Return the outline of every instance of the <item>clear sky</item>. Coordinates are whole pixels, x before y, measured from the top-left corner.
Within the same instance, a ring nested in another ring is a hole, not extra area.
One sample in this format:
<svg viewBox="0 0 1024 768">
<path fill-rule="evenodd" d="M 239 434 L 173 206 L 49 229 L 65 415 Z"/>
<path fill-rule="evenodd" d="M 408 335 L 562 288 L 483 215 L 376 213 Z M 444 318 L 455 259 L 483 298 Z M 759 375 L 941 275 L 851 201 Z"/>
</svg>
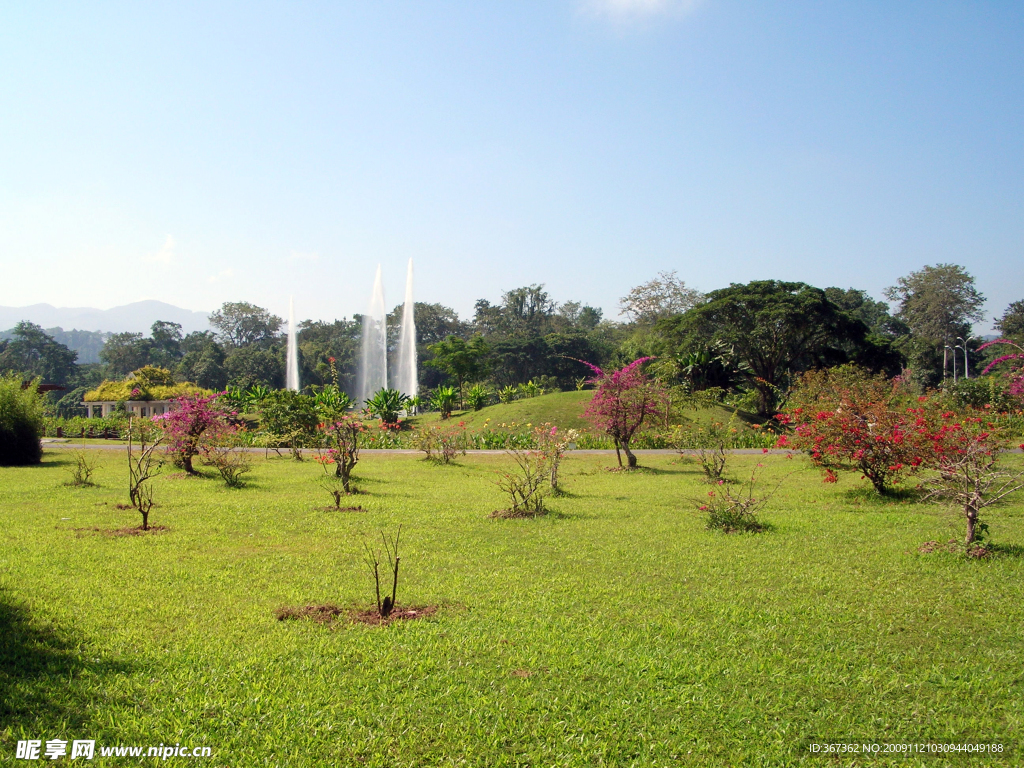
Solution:
<svg viewBox="0 0 1024 768">
<path fill-rule="evenodd" d="M 0 305 L 112 306 L 152 298 L 198 311 L 245 299 L 284 315 L 294 293 L 297 316 L 330 319 L 365 311 L 376 266 L 382 263 L 389 307 L 401 301 L 407 258 L 415 259 L 417 300 L 445 303 L 468 317 L 477 298 L 499 301 L 502 290 L 543 282 L 554 299 L 589 302 L 615 318 L 619 297 L 663 270 L 676 270 L 688 284 L 704 291 L 754 279 L 774 278 L 865 289 L 877 298 L 902 275 L 940 261 L 961 264 L 975 276 L 991 318 L 1024 293 L 1024 2 L 758 2 L 754 0 L 598 0 L 269 3 L 0 3 Z"/>
</svg>

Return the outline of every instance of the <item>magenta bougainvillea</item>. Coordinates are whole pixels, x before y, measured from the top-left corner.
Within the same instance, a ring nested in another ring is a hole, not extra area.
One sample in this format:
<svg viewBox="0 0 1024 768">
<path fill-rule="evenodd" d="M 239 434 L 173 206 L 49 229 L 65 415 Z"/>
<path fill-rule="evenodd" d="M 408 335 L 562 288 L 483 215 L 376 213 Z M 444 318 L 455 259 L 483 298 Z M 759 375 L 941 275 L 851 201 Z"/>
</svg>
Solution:
<svg viewBox="0 0 1024 768">
<path fill-rule="evenodd" d="M 652 357 L 643 357 L 616 371 L 606 372 L 594 365 L 584 362 L 595 374 L 589 381 L 598 389 L 583 415 L 596 429 L 608 435 L 614 442 L 620 467 L 622 467 L 622 452 L 626 455 L 629 469 L 635 468 L 637 464 L 636 456 L 630 451 L 630 443 L 646 421 L 663 413 L 666 406 L 667 397 L 664 388 L 654 380 L 644 374 L 640 367 Z"/>
</svg>

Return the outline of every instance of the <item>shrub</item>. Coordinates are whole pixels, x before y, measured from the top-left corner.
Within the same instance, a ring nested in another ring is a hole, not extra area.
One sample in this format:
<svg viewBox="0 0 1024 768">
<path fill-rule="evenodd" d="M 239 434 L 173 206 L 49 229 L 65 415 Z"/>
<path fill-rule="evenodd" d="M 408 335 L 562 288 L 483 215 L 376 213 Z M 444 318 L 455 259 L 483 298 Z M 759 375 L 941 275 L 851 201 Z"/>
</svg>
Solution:
<svg viewBox="0 0 1024 768">
<path fill-rule="evenodd" d="M 200 454 L 200 442 L 203 435 L 208 429 L 225 425 L 226 414 L 213 406 L 219 395 L 205 396 L 194 394 L 177 398 L 172 410 L 167 413 L 154 417 L 154 421 L 162 426 L 168 442 L 166 452 L 174 464 L 189 474 L 197 474 L 192 462 L 194 457 Z"/>
<path fill-rule="evenodd" d="M 557 427 L 549 423 L 545 423 L 533 429 L 535 443 L 539 452 L 544 458 L 549 467 L 549 483 L 552 494 L 557 495 L 562 493 L 559 485 L 558 472 L 565 452 L 569 446 L 574 444 L 579 436 L 579 431 L 572 429 L 559 431 Z"/>
<path fill-rule="evenodd" d="M 214 425 L 205 432 L 200 446 L 201 458 L 204 465 L 214 467 L 218 472 L 228 487 L 236 488 L 243 485 L 241 477 L 252 470 L 250 455 L 239 445 L 238 435 L 240 431 L 237 426 L 221 422 Z"/>
<path fill-rule="evenodd" d="M 706 481 L 716 483 L 722 478 L 727 462 L 726 444 L 731 436 L 728 427 L 720 422 L 712 421 L 707 428 L 699 431 L 677 427 L 673 433 L 674 446 L 684 460 L 694 456 L 702 467 Z"/>
<path fill-rule="evenodd" d="M 381 388 L 366 402 L 365 407 L 367 413 L 380 419 L 383 423 L 391 425 L 398 423 L 400 413 L 405 407 L 410 398 L 396 389 Z"/>
<path fill-rule="evenodd" d="M 318 448 L 317 460 L 324 469 L 330 491 L 335 500 L 336 506 L 340 506 L 341 493 L 348 494 L 352 493 L 351 474 L 359 459 L 359 445 L 361 436 L 365 429 L 364 423 L 352 415 L 344 415 L 339 420 L 319 425 L 320 442 Z"/>
<path fill-rule="evenodd" d="M 458 400 L 458 393 L 454 387 L 450 386 L 440 386 L 434 392 L 431 397 L 430 404 L 433 409 L 439 411 L 441 415 L 441 419 L 446 419 L 450 417 L 455 404 Z"/>
<path fill-rule="evenodd" d="M 395 608 L 398 582 L 400 558 L 399 553 L 400 525 L 394 539 L 389 543 L 383 531 L 380 532 L 392 579 L 391 596 L 386 595 L 381 599 L 381 577 L 380 570 L 381 560 L 380 553 L 371 548 L 368 544 L 364 544 L 367 553 L 366 561 L 374 580 L 377 611 L 381 618 L 388 618 Z"/>
<path fill-rule="evenodd" d="M 520 393 L 519 387 L 510 385 L 498 390 L 497 395 L 501 404 L 508 404 L 519 398 Z"/>
<path fill-rule="evenodd" d="M 761 532 L 767 527 L 756 517 L 765 508 L 779 486 L 766 493 L 757 490 L 757 478 L 758 466 L 753 471 L 748 482 L 733 490 L 720 479 L 715 488 L 709 491 L 706 498 L 697 502 L 698 509 L 704 513 L 705 528 L 716 529 L 727 533 L 734 532 Z"/>
<path fill-rule="evenodd" d="M 496 511 L 492 516 L 499 517 L 533 517 L 545 514 L 544 497 L 545 480 L 550 479 L 550 469 L 547 455 L 538 451 L 526 451 L 518 449 L 511 449 L 506 452 L 515 460 L 515 466 L 510 471 L 499 474 L 496 484 L 508 497 L 510 506 L 503 510 Z"/>
<path fill-rule="evenodd" d="M 22 376 L 12 373 L 0 377 L 0 465 L 5 466 L 26 465 L 39 463 L 42 458 L 42 449 L 40 441 L 43 431 L 43 418 L 44 398 L 37 393 L 36 380 L 24 388 Z"/>
<path fill-rule="evenodd" d="M 96 389 L 85 393 L 82 399 L 87 402 L 102 401 L 126 401 L 130 400 L 141 401 L 174 399 L 186 396 L 194 396 L 211 395 L 211 391 L 187 382 L 179 383 L 174 381 L 173 374 L 166 369 L 153 366 L 146 366 L 135 371 L 122 381 L 105 381 Z"/>
<path fill-rule="evenodd" d="M 425 426 L 417 431 L 413 436 L 412 443 L 417 449 L 425 452 L 427 460 L 442 464 L 450 464 L 457 454 L 466 455 L 466 431 L 464 422 L 460 422 L 454 426 Z"/>
<path fill-rule="evenodd" d="M 597 430 L 603 432 L 613 439 L 620 469 L 622 465 L 622 452 L 626 453 L 629 470 L 637 467 L 637 459 L 630 449 L 631 441 L 647 419 L 656 417 L 664 411 L 667 399 L 665 391 L 660 384 L 644 375 L 639 367 L 651 357 L 642 357 L 619 370 L 608 373 L 586 362 L 595 374 L 590 381 L 598 388 L 584 414 Z"/>
<path fill-rule="evenodd" d="M 67 484 L 71 486 L 92 486 L 91 477 L 95 469 L 95 459 L 91 457 L 84 451 L 76 451 L 73 455 L 74 463 L 68 470 L 72 478 Z"/>
<path fill-rule="evenodd" d="M 924 462 L 927 443 L 922 439 L 935 406 L 926 398 L 912 399 L 904 381 L 899 377 L 892 382 L 850 364 L 833 369 L 808 372 L 800 379 L 791 396 L 792 410 L 778 417 L 779 421 L 795 426 L 792 442 L 785 434 L 777 441 L 780 447 L 793 447 L 808 452 L 814 464 L 825 470 L 825 482 L 837 481 L 836 470 L 858 471 L 871 482 L 877 493 L 885 494 L 908 473 L 918 472 Z"/>
<path fill-rule="evenodd" d="M 490 390 L 485 386 L 481 384 L 476 384 L 468 389 L 465 398 L 467 405 L 475 411 L 478 411 L 489 404 L 491 396 Z"/>
<path fill-rule="evenodd" d="M 995 424 L 980 417 L 957 417 L 948 412 L 941 426 L 928 432 L 924 437 L 932 444 L 927 464 L 938 472 L 924 482 L 924 486 L 928 491 L 926 499 L 946 502 L 962 512 L 966 525 L 964 544 L 969 554 L 979 546 L 987 527 L 980 519 L 980 513 L 985 508 L 1024 488 L 1024 470 L 1011 471 L 998 466 L 998 453 L 1009 444 Z"/>
<path fill-rule="evenodd" d="M 159 473 L 164 461 L 156 457 L 155 451 L 163 439 L 163 435 L 150 420 L 129 419 L 127 453 L 129 472 L 129 496 L 131 505 L 142 515 L 142 530 L 148 530 L 149 513 L 153 505 L 153 490 L 151 478 Z"/>
</svg>

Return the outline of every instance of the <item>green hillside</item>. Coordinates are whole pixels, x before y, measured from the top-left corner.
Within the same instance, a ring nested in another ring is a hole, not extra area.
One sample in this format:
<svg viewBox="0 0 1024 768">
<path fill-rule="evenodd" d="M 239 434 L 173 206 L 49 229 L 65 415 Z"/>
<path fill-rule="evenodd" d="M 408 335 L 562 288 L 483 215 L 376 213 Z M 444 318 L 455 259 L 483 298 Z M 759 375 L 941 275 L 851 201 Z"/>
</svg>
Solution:
<svg viewBox="0 0 1024 768">
<path fill-rule="evenodd" d="M 591 425 L 581 416 L 594 394 L 593 390 L 556 392 L 505 404 L 495 404 L 476 411 L 453 411 L 453 418 L 459 421 L 465 421 L 467 426 L 481 428 L 488 419 L 491 427 L 513 423 L 517 425 L 550 423 L 565 429 L 586 429 Z M 691 409 L 673 410 L 670 420 L 670 424 L 698 423 L 703 424 L 713 421 L 726 422 L 733 417 L 733 410 L 722 405 L 707 409 L 695 410 Z M 414 425 L 434 423 L 439 421 L 439 413 L 428 413 L 409 420 Z M 735 417 L 744 422 L 750 422 L 751 418 L 743 412 L 737 412 Z"/>
</svg>

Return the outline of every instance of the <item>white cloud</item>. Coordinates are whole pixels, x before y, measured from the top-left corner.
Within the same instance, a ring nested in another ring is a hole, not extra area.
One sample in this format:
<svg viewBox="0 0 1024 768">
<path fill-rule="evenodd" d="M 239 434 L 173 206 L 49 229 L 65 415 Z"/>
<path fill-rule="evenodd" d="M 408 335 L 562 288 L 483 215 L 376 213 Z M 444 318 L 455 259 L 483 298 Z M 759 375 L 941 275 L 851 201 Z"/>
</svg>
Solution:
<svg viewBox="0 0 1024 768">
<path fill-rule="evenodd" d="M 603 18 L 618 23 L 648 20 L 654 17 L 678 17 L 686 15 L 695 10 L 704 0 L 580 0 L 580 8 L 586 14 Z"/>
<path fill-rule="evenodd" d="M 175 248 L 176 244 L 172 235 L 167 234 L 163 245 L 159 251 L 147 257 L 148 261 L 169 266 L 176 260 Z"/>
<path fill-rule="evenodd" d="M 214 283 L 231 278 L 234 274 L 233 269 L 225 269 L 209 277 L 207 282 Z"/>
</svg>

